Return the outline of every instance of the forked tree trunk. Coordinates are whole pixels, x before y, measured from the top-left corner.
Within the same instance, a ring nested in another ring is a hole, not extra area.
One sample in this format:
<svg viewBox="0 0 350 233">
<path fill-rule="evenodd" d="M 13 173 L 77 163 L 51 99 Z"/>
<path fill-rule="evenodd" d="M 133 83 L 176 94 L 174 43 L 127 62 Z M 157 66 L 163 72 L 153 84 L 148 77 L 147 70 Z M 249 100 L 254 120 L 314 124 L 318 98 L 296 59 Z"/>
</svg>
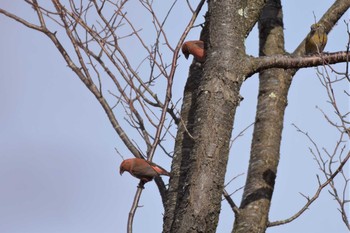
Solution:
<svg viewBox="0 0 350 233">
<path fill-rule="evenodd" d="M 165 209 L 163 233 L 216 232 L 221 203 L 221 199 L 228 156 L 228 150 L 235 112 L 240 101 L 239 90 L 246 76 L 250 71 L 251 60 L 245 53 L 244 41 L 262 12 L 259 25 L 260 39 L 260 56 L 269 55 L 284 54 L 284 45 L 282 11 L 280 0 L 236 0 L 220 1 L 209 0 L 208 4 L 207 27 L 203 34 L 207 56 L 204 64 L 194 63 L 190 69 L 190 73 L 185 89 L 181 115 L 183 124 L 180 124 L 176 140 L 172 171 Z M 285 109 L 287 105 L 287 97 L 292 77 L 297 70 L 270 69 L 261 72 L 257 112 L 249 166 L 245 188 L 239 212 L 236 216 L 232 233 L 264 233 L 268 225 L 268 216 L 277 170 Z M 348 8 L 349 2 L 337 0 L 327 13 L 329 25 L 333 25 Z M 303 53 L 303 42 L 293 54 L 298 55 Z M 331 26 L 326 29 L 330 31 Z"/>
</svg>

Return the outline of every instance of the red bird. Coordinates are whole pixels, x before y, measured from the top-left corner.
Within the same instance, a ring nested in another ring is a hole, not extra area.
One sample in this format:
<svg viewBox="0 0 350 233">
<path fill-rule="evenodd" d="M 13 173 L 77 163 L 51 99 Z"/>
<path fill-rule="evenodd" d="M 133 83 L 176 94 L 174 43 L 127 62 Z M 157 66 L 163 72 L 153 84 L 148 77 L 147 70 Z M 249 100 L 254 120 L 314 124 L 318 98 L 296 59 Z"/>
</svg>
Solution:
<svg viewBox="0 0 350 233">
<path fill-rule="evenodd" d="M 189 54 L 192 54 L 195 58 L 196 60 L 200 62 L 204 62 L 205 60 L 204 42 L 199 40 L 194 40 L 196 41 L 188 41 L 183 44 L 182 48 L 182 52 L 187 60 L 189 56 Z"/>
<path fill-rule="evenodd" d="M 130 158 L 132 159 L 127 159 L 122 162 L 120 166 L 120 175 L 122 175 L 124 171 L 128 172 L 133 176 L 140 179 L 143 184 L 148 182 L 152 180 L 156 176 L 163 175 L 170 176 L 170 173 L 165 170 L 165 169 L 154 163 L 140 158 Z"/>
</svg>

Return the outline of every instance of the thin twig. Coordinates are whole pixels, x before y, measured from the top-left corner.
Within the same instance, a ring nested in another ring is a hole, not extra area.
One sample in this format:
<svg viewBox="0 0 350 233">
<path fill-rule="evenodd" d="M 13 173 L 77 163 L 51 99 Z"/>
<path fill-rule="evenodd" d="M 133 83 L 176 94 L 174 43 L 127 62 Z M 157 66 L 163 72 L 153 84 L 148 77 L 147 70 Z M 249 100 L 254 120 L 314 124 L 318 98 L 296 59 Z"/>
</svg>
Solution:
<svg viewBox="0 0 350 233">
<path fill-rule="evenodd" d="M 334 177 L 336 177 L 337 176 L 339 172 L 341 172 L 343 167 L 349 159 L 350 157 L 350 151 L 340 164 L 333 174 L 325 182 L 321 184 L 315 193 L 311 198 L 305 196 L 308 200 L 306 204 L 294 215 L 287 219 L 278 221 L 270 222 L 268 223 L 268 227 L 271 227 L 285 224 L 290 222 L 296 219 L 297 218 L 308 209 L 311 204 L 318 198 L 322 190 L 333 181 Z"/>
</svg>

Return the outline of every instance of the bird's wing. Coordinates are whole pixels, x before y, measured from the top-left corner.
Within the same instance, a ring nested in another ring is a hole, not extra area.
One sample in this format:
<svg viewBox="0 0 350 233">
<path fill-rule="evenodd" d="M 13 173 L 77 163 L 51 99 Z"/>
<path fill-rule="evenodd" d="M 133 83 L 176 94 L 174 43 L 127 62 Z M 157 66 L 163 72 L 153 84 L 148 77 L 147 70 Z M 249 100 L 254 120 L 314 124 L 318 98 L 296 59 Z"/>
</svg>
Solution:
<svg viewBox="0 0 350 233">
<path fill-rule="evenodd" d="M 195 41 L 193 41 L 194 44 L 202 49 L 204 49 L 204 42 L 199 40 Z"/>
<path fill-rule="evenodd" d="M 135 164 L 132 170 L 133 175 L 138 178 L 151 178 L 151 179 L 158 174 L 148 163 L 143 163 L 145 164 Z"/>
<path fill-rule="evenodd" d="M 170 176 L 170 173 L 165 170 L 165 169 L 158 165 L 152 162 L 147 161 L 150 166 L 157 174 L 161 175 L 165 175 Z"/>
</svg>

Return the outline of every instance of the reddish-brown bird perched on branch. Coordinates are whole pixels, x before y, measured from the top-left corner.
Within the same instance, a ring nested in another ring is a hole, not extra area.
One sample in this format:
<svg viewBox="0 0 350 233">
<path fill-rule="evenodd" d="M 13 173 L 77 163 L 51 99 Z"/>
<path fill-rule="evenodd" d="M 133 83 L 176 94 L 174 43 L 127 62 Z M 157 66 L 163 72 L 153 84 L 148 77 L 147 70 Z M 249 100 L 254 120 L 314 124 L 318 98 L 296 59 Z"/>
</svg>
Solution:
<svg viewBox="0 0 350 233">
<path fill-rule="evenodd" d="M 321 53 L 325 47 L 327 42 L 327 34 L 326 34 L 324 25 L 318 23 L 311 25 L 311 30 L 306 39 L 305 46 L 305 50 L 306 54 L 308 54 Z"/>
<path fill-rule="evenodd" d="M 195 58 L 196 60 L 200 62 L 204 62 L 205 60 L 204 42 L 199 40 L 194 40 L 196 41 L 186 41 L 182 46 L 182 52 L 187 60 L 189 56 L 191 53 Z"/>
<path fill-rule="evenodd" d="M 153 178 L 157 176 L 162 175 L 170 176 L 170 173 L 165 170 L 165 169 L 154 163 L 140 158 L 130 158 L 132 159 L 127 159 L 122 162 L 120 166 L 120 175 L 122 175 L 124 171 L 128 172 L 133 176 L 139 179 L 140 179 L 143 184 L 152 180 L 153 180 Z"/>
</svg>

